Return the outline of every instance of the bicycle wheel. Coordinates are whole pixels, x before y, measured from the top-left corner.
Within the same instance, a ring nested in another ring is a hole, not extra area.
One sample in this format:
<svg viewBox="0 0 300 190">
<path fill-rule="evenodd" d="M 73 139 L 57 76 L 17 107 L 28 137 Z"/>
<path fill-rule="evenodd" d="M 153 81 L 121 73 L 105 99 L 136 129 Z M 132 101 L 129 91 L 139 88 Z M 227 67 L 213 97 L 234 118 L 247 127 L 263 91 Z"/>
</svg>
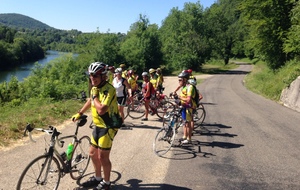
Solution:
<svg viewBox="0 0 300 190">
<path fill-rule="evenodd" d="M 160 102 L 158 108 L 157 107 L 157 111 L 156 115 L 160 118 L 163 119 L 164 115 L 175 110 L 175 105 L 172 103 L 168 101 L 162 101 L 164 102 Z"/>
<path fill-rule="evenodd" d="M 26 190 L 37 189 L 52 189 L 56 190 L 58 188 L 60 181 L 61 172 L 60 167 L 58 160 L 54 157 L 52 159 L 47 155 L 43 155 L 36 158 L 28 164 L 28 165 L 24 170 L 21 175 L 17 184 L 17 190 L 23 190 L 28 189 Z"/>
<path fill-rule="evenodd" d="M 70 173 L 71 178 L 75 180 L 76 180 L 83 176 L 87 169 L 90 159 L 89 153 L 90 145 L 90 139 L 88 136 L 84 136 L 80 138 L 78 143 L 75 145 L 71 160 L 71 167 L 72 171 Z"/>
<path fill-rule="evenodd" d="M 196 111 L 193 115 L 194 125 L 194 129 L 198 128 L 204 121 L 206 116 L 206 112 L 203 105 L 201 103 L 200 105 L 196 110 Z"/>
<path fill-rule="evenodd" d="M 145 114 L 145 107 L 143 102 L 139 101 L 134 101 L 133 104 L 133 106 L 131 105 L 130 104 L 128 108 L 130 109 L 127 109 L 128 113 L 129 116 L 134 119 L 138 119 L 144 116 Z"/>
<path fill-rule="evenodd" d="M 171 148 L 176 136 L 175 128 L 170 127 L 166 126 L 167 127 L 162 127 L 157 133 L 157 134 L 153 143 L 153 150 L 156 155 L 161 156 L 167 153 L 170 149 Z"/>
</svg>

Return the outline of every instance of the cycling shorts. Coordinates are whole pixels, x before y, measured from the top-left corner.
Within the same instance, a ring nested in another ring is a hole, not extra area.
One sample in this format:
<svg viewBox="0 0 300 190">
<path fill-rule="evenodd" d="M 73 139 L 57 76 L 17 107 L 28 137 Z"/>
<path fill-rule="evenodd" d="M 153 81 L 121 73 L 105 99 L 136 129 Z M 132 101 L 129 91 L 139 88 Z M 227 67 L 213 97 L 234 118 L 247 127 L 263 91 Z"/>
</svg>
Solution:
<svg viewBox="0 0 300 190">
<path fill-rule="evenodd" d="M 193 116 L 192 118 L 193 113 L 192 115 L 193 111 L 193 109 L 191 108 L 183 108 L 183 109 L 181 113 L 182 119 L 188 122 L 192 121 L 192 120 Z"/>
<path fill-rule="evenodd" d="M 101 149 L 106 150 L 110 150 L 112 147 L 113 140 L 117 133 L 118 129 L 113 129 L 105 128 L 94 126 L 94 127 L 91 138 L 91 144 L 96 147 L 98 147 Z"/>
<path fill-rule="evenodd" d="M 126 106 L 126 97 L 117 97 L 117 101 L 119 106 Z"/>
</svg>

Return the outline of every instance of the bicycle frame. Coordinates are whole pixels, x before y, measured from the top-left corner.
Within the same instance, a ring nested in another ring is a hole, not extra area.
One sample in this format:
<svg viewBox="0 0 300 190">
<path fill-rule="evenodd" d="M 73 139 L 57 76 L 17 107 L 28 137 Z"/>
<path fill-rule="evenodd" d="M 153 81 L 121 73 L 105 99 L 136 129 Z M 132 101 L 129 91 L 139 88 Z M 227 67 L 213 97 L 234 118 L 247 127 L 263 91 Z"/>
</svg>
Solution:
<svg viewBox="0 0 300 190">
<path fill-rule="evenodd" d="M 90 158 L 88 152 L 88 147 L 83 150 L 83 146 L 90 146 L 90 138 L 87 136 L 83 136 L 80 138 L 77 137 L 79 127 L 84 125 L 87 121 L 86 117 L 84 114 L 76 123 L 76 129 L 74 135 L 65 136 L 58 138 L 61 133 L 53 126 L 49 126 L 49 129 L 33 128 L 29 123 L 26 127 L 24 134 L 28 131 L 29 136 L 31 140 L 35 142 L 32 138 L 31 131 L 34 130 L 42 131 L 50 135 L 51 135 L 49 147 L 44 154 L 37 157 L 29 163 L 22 173 L 18 182 L 17 189 L 22 189 L 29 184 L 46 186 L 54 184 L 53 183 L 48 184 L 49 180 L 52 182 L 51 178 L 48 179 L 48 174 L 58 175 L 55 184 L 57 189 L 61 177 L 68 173 L 69 173 L 74 180 L 79 178 L 83 175 L 87 168 L 89 163 Z M 66 160 L 61 156 L 56 148 L 56 143 L 62 148 L 64 145 L 64 139 L 69 139 L 72 138 L 72 143 L 74 144 L 74 148 L 70 160 Z M 34 173 L 34 175 L 30 174 Z"/>
</svg>

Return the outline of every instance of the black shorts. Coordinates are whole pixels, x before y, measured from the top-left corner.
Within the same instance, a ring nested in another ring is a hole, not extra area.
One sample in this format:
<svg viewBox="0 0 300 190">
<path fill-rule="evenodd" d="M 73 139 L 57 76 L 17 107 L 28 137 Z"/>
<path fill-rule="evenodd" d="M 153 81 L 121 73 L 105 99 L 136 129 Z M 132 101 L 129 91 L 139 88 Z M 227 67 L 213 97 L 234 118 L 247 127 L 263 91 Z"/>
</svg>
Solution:
<svg viewBox="0 0 300 190">
<path fill-rule="evenodd" d="M 117 97 L 117 99 L 118 105 L 122 106 L 126 106 L 126 97 Z"/>
</svg>

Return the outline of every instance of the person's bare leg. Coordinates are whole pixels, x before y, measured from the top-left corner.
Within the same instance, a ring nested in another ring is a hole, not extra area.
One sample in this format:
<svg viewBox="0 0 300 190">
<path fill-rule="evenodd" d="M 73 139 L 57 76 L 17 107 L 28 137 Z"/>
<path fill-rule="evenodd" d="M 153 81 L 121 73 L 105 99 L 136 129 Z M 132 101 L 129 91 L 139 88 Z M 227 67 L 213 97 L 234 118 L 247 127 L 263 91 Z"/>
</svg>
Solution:
<svg viewBox="0 0 300 190">
<path fill-rule="evenodd" d="M 110 176 L 112 165 L 109 157 L 110 155 L 110 150 L 101 150 L 100 148 L 100 159 L 102 164 L 104 177 L 103 177 L 106 182 L 110 182 Z"/>
<path fill-rule="evenodd" d="M 93 146 L 90 146 L 90 157 L 91 157 L 95 172 L 95 176 L 97 177 L 101 177 L 101 168 L 102 166 L 100 158 L 100 151 L 98 150 L 101 150 Z"/>
</svg>

